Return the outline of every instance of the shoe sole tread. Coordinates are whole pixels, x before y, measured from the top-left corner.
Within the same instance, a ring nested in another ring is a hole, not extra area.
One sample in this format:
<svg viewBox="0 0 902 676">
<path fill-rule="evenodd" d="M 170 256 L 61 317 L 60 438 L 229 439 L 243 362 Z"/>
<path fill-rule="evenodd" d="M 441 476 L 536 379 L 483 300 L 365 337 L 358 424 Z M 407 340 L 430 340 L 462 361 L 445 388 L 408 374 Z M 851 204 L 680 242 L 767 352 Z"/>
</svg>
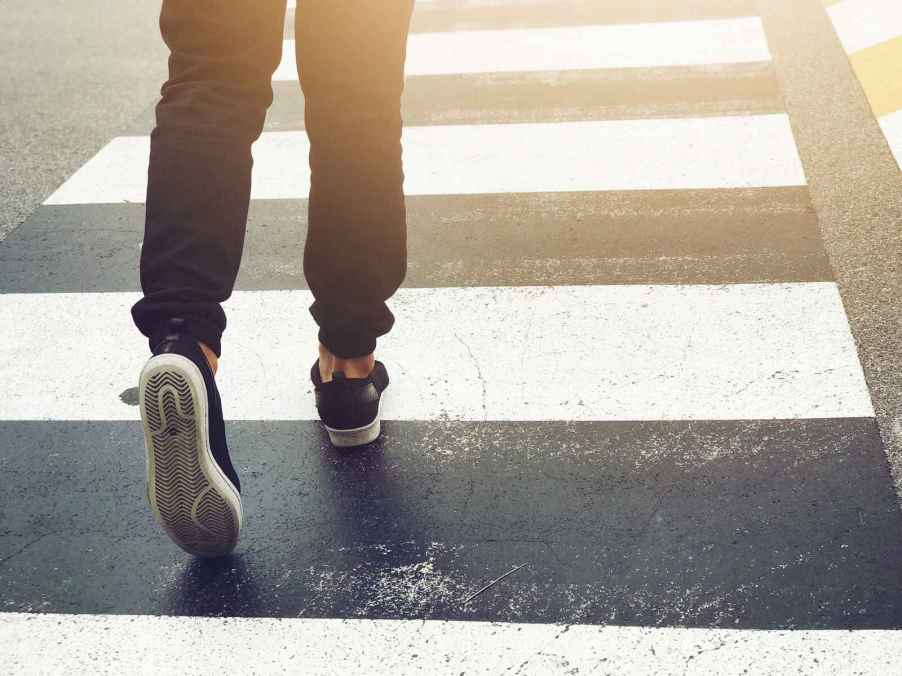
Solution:
<svg viewBox="0 0 902 676">
<path fill-rule="evenodd" d="M 173 541 L 188 553 L 205 557 L 219 557 L 229 553 L 236 547 L 242 519 L 240 495 L 216 463 L 210 450 L 206 388 L 200 371 L 192 361 L 180 355 L 167 354 L 154 356 L 142 370 L 139 391 L 139 405 L 144 429 L 146 458 L 146 496 L 157 521 Z"/>
</svg>

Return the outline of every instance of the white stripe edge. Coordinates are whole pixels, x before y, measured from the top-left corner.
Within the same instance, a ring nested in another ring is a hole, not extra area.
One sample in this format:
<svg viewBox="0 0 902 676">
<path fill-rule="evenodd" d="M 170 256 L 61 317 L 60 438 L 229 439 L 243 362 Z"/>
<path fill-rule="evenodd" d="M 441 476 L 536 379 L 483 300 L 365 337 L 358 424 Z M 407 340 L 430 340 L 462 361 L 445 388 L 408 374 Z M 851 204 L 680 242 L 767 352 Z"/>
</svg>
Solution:
<svg viewBox="0 0 902 676">
<path fill-rule="evenodd" d="M 382 416 L 387 420 L 498 420 L 502 421 L 709 420 L 873 417 L 873 407 L 839 294 L 834 282 L 777 284 L 401 288 L 388 302 L 397 320 L 390 334 L 380 339 L 376 357 L 386 363 L 391 379 Z M 140 296 L 134 293 L 0 294 L 0 381 L 5 384 L 0 413 L 2 420 L 134 420 L 138 410 L 120 401 L 119 394 L 133 386 L 148 355 L 146 340 L 132 325 L 130 307 Z M 218 379 L 228 420 L 317 420 L 308 372 L 315 358 L 316 326 L 307 310 L 313 298 L 307 290 L 237 291 L 224 306 L 230 320 Z"/>
<path fill-rule="evenodd" d="M 902 651 L 899 630 L 754 630 L 471 622 L 465 621 L 276 618 L 237 618 L 7 613 L 0 615 L 0 651 L 5 673 L 212 674 L 232 673 L 377 674 L 500 674 L 516 668 L 517 674 L 596 673 L 667 674 L 840 674 L 896 674 Z"/>
</svg>

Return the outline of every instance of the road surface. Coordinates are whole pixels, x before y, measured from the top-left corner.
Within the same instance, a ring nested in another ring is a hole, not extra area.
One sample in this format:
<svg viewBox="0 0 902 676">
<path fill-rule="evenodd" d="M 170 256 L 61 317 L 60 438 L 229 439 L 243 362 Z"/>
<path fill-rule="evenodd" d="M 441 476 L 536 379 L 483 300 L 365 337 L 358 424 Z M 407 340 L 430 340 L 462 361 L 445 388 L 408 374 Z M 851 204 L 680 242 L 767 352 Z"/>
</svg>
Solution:
<svg viewBox="0 0 902 676">
<path fill-rule="evenodd" d="M 22 673 L 69 666 L 127 671 L 290 670 L 311 673 L 776 673 L 894 673 L 902 650 L 902 522 L 895 479 L 902 447 L 900 218 L 902 185 L 885 111 L 873 106 L 868 72 L 855 53 L 886 40 L 843 18 L 855 2 L 697 0 L 639 3 L 574 0 L 435 0 L 417 5 L 408 50 L 404 144 L 409 233 L 409 274 L 390 304 L 398 322 L 376 351 L 392 373 L 381 440 L 361 453 L 335 452 L 316 419 L 307 374 L 316 339 L 301 264 L 310 173 L 288 11 L 284 62 L 274 76 L 275 101 L 258 144 L 245 255 L 229 314 L 219 379 L 233 459 L 242 481 L 246 523 L 236 555 L 218 563 L 189 559 L 158 531 L 143 500 L 143 458 L 134 385 L 148 352 L 127 311 L 136 299 L 152 99 L 44 197 L 0 245 L 0 463 L 5 483 L 0 499 L 0 655 Z M 467 597 L 521 563 L 526 565 L 468 602 Z"/>
</svg>

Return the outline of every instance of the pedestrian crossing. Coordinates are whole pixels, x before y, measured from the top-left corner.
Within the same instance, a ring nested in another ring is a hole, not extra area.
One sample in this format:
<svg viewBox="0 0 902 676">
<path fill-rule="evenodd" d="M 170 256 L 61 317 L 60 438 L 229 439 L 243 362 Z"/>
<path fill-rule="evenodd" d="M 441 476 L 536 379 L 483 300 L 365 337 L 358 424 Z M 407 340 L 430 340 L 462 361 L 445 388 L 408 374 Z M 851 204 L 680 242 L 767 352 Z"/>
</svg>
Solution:
<svg viewBox="0 0 902 676">
<path fill-rule="evenodd" d="M 836 286 L 827 282 L 800 284 L 456 287 L 401 289 L 393 300 L 397 329 L 379 355 L 393 373 L 394 396 L 386 400 L 383 416 L 388 420 L 630 420 L 781 419 L 874 416 Z M 127 341 L 131 306 L 139 296 L 125 293 L 7 294 L 0 298 L 0 315 L 12 325 L 15 317 L 30 315 L 30 331 L 8 336 L 5 348 L 19 357 L 4 377 L 18 395 L 3 406 L 2 419 L 27 420 L 135 419 L 138 412 L 110 396 L 117 383 L 127 383 L 142 355 L 143 335 Z M 229 320 L 236 336 L 230 343 L 233 364 L 219 378 L 226 418 L 242 420 L 316 420 L 311 386 L 299 387 L 298 376 L 310 360 L 297 346 L 316 342 L 308 321 L 296 312 L 314 300 L 308 291 L 238 291 L 229 302 Z M 35 335 L 50 334 L 58 324 L 79 326 L 80 332 L 61 336 L 45 350 L 33 347 Z M 54 382 L 36 381 L 29 375 L 43 367 L 61 374 Z M 87 391 L 73 398 L 81 382 L 109 383 L 109 390 Z M 83 331 L 98 338 L 83 346 Z"/>
<path fill-rule="evenodd" d="M 406 172 L 404 186 L 406 195 L 459 195 L 511 193 L 766 187 L 804 185 L 804 175 L 793 144 L 789 121 L 784 114 L 714 118 L 434 126 L 406 128 L 402 135 Z M 46 201 L 48 205 L 141 202 L 146 194 L 146 172 L 140 170 L 142 159 L 149 155 L 150 137 L 121 137 L 113 140 Z M 306 199 L 310 187 L 309 167 L 293 167 L 292 159 L 310 154 L 305 132 L 265 132 L 254 146 L 252 199 Z M 660 152 L 666 152 L 680 170 L 659 162 Z M 738 146 L 748 149 L 739 157 L 732 150 Z"/>
<path fill-rule="evenodd" d="M 232 299 L 219 379 L 230 444 L 245 493 L 247 526 L 236 556 L 224 562 L 189 561 L 156 531 L 142 498 L 143 469 L 134 385 L 147 349 L 127 310 L 136 301 L 150 126 L 145 115 L 67 180 L 0 248 L 0 448 L 11 496 L 0 499 L 0 635 L 11 662 L 28 672 L 34 642 L 56 642 L 40 656 L 47 669 L 133 642 L 122 671 L 217 670 L 194 661 L 186 640 L 201 634 L 224 645 L 221 664 L 327 673 L 385 673 L 429 669 L 437 673 L 558 673 L 569 669 L 707 673 L 848 670 L 887 674 L 902 607 L 902 523 L 865 378 L 820 236 L 762 25 L 751 2 L 619 3 L 436 0 L 416 6 L 409 50 L 403 132 L 409 273 L 390 305 L 397 323 L 377 348 L 391 375 L 382 438 L 363 454 L 333 451 L 317 422 L 307 379 L 316 335 L 300 265 L 310 179 L 289 12 L 283 63 L 274 77 L 275 100 L 254 153 L 253 193 L 243 265 Z M 462 601 L 513 566 L 525 566 L 469 603 Z"/>
<path fill-rule="evenodd" d="M 439 33 L 412 33 L 408 39 L 405 71 L 409 77 L 454 74 L 584 70 L 604 68 L 654 67 L 767 61 L 769 57 L 761 21 L 755 17 L 738 19 L 656 23 L 632 25 L 598 25 L 443 32 Z M 273 76 L 275 81 L 298 80 L 294 40 L 285 40 L 283 48 L 283 60 Z"/>
<path fill-rule="evenodd" d="M 61 628 L 58 620 L 40 616 L 12 615 L 0 618 L 13 638 L 14 666 L 26 664 L 43 673 L 71 669 L 73 664 L 85 671 L 95 671 L 96 659 L 82 647 L 87 643 L 104 645 L 104 652 L 118 652 L 122 643 L 130 646 L 119 665 L 133 674 L 153 674 L 170 671 L 174 663 L 196 673 L 257 672 L 264 666 L 291 663 L 299 672 L 316 674 L 448 672 L 448 657 L 453 655 L 456 669 L 469 674 L 498 674 L 517 666 L 520 673 L 580 673 L 602 664 L 613 670 L 624 665 L 634 673 L 658 673 L 662 660 L 689 665 L 686 671 L 700 673 L 776 673 L 785 668 L 790 654 L 796 673 L 892 673 L 897 663 L 889 631 L 842 632 L 793 631 L 768 633 L 715 630 L 577 626 L 489 624 L 478 622 L 400 623 L 376 620 L 296 620 L 87 616 L 74 617 Z M 48 638 L 62 647 L 71 659 L 41 649 Z M 210 651 L 200 657 L 192 640 L 202 634 Z M 336 643 L 335 637 L 353 633 L 354 641 Z M 322 644 L 333 645 L 328 658 L 322 654 Z M 428 652 L 414 646 L 430 645 Z"/>
<path fill-rule="evenodd" d="M 541 28 L 569 26 L 611 25 L 730 19 L 757 16 L 755 0 L 668 0 L 660 2 L 598 2 L 594 0 L 520 0 L 513 2 L 502 0 L 419 0 L 410 27 L 412 34 L 490 29 Z M 290 40 L 294 35 L 296 5 L 289 1 L 284 35 Z"/>
</svg>

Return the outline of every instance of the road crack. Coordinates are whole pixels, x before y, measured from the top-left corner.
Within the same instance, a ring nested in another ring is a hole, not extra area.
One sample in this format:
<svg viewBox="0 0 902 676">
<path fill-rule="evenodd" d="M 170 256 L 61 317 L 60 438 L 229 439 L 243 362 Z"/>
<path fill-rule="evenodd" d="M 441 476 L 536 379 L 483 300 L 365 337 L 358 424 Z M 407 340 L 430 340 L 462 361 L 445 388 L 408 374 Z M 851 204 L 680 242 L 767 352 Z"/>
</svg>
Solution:
<svg viewBox="0 0 902 676">
<path fill-rule="evenodd" d="M 464 347 L 469 355 L 477 372 L 481 384 L 482 392 L 482 401 L 483 421 L 487 420 L 487 392 L 486 383 L 478 361 L 467 343 L 463 341 L 457 333 L 453 335 Z"/>
</svg>

